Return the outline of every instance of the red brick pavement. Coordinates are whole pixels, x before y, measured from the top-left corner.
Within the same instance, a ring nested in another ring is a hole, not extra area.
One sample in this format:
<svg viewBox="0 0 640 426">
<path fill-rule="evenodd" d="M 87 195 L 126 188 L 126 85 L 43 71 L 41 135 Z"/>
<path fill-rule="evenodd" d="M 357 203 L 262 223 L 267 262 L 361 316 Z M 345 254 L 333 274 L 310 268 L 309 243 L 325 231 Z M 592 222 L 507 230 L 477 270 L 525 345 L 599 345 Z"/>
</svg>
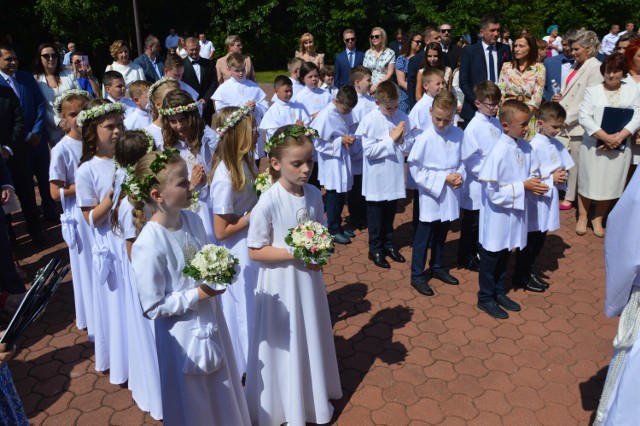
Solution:
<svg viewBox="0 0 640 426">
<path fill-rule="evenodd" d="M 435 297 L 422 297 L 409 286 L 409 264 L 393 264 L 390 270 L 377 269 L 367 258 L 367 233 L 360 231 L 351 246 L 339 246 L 325 273 L 344 395 L 336 404 L 335 425 L 400 425 L 443 424 L 514 425 L 533 424 L 556 425 L 587 424 L 596 408 L 611 352 L 611 344 L 617 322 L 602 315 L 604 291 L 603 241 L 590 234 L 579 238 L 574 232 L 573 212 L 562 212 L 562 230 L 549 235 L 538 265 L 553 283 L 550 290 L 542 294 L 516 292 L 509 294 L 524 307 L 505 321 L 494 320 L 475 308 L 478 274 L 454 268 L 450 271 L 461 280 L 458 287 L 434 281 Z M 127 388 L 109 384 L 107 376 L 94 370 L 93 346 L 87 342 L 86 332 L 74 327 L 72 286 L 67 279 L 41 320 L 27 332 L 27 337 L 19 343 L 19 353 L 9 365 L 31 422 L 36 425 L 118 425 L 158 424 L 134 404 Z M 66 249 L 59 236 L 59 227 L 51 227 L 48 233 L 52 247 L 34 254 L 24 236 L 15 255 L 31 275 L 53 255 L 66 257 Z M 410 223 L 411 204 L 396 216 L 397 242 L 405 256 L 410 259 L 412 230 Z M 446 264 L 453 265 L 459 232 L 456 226 L 447 237 Z"/>
</svg>

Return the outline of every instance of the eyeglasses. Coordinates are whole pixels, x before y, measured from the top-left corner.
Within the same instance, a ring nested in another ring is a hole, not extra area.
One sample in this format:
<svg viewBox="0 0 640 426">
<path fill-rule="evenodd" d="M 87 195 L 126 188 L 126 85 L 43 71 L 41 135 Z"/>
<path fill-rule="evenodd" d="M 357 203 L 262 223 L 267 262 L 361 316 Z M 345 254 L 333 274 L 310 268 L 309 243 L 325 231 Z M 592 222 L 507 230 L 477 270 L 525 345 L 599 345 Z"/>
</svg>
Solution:
<svg viewBox="0 0 640 426">
<path fill-rule="evenodd" d="M 47 60 L 51 60 L 59 58 L 57 53 L 52 53 L 54 54 L 41 54 L 41 57 L 46 59 Z"/>
<path fill-rule="evenodd" d="M 482 102 L 484 101 L 480 101 L 478 102 L 485 106 L 489 108 L 498 108 L 501 104 L 501 102 L 492 103 Z"/>
<path fill-rule="evenodd" d="M 370 39 L 374 40 L 372 39 L 380 39 L 381 37 L 381 35 L 371 35 L 370 38 Z"/>
<path fill-rule="evenodd" d="M 355 41 L 355 37 L 351 37 L 353 38 L 346 38 L 345 37 L 344 42 L 353 42 Z"/>
<path fill-rule="evenodd" d="M 451 33 L 452 30 L 449 28 L 444 28 L 440 30 L 440 32 L 445 33 Z"/>
</svg>

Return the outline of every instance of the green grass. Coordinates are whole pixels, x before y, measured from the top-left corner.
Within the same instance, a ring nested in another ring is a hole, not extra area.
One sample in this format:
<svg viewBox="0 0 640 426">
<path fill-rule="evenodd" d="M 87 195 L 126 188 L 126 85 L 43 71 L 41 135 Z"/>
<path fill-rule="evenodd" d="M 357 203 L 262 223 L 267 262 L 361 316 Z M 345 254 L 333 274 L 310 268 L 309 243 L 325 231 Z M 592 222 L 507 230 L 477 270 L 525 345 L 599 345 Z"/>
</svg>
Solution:
<svg viewBox="0 0 640 426">
<path fill-rule="evenodd" d="M 276 76 L 281 75 L 287 75 L 288 77 L 288 71 L 286 70 L 275 70 L 273 71 L 260 71 L 255 73 L 256 77 L 257 83 L 270 83 L 272 84 Z"/>
</svg>

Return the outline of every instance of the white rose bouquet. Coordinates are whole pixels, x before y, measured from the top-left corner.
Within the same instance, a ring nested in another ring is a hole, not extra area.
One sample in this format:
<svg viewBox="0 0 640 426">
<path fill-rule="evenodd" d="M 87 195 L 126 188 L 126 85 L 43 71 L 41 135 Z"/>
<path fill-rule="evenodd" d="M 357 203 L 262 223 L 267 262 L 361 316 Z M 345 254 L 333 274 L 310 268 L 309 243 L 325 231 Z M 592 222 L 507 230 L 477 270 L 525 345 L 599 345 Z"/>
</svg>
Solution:
<svg viewBox="0 0 640 426">
<path fill-rule="evenodd" d="M 240 262 L 226 248 L 211 244 L 207 244 L 202 247 L 187 264 L 183 269 L 183 273 L 187 276 L 208 285 L 216 291 L 231 284 L 236 274 L 236 265 Z"/>
<path fill-rule="evenodd" d="M 273 181 L 268 169 L 266 171 L 257 175 L 255 180 L 255 184 L 254 184 L 258 197 L 267 190 L 273 185 Z"/>
<path fill-rule="evenodd" d="M 317 222 L 310 220 L 300 224 L 296 227 L 290 229 L 288 234 L 285 238 L 285 242 L 293 249 L 292 253 L 295 257 L 304 261 L 307 266 L 311 264 L 323 266 L 327 264 L 327 259 L 333 252 L 333 240 L 327 228 Z"/>
</svg>

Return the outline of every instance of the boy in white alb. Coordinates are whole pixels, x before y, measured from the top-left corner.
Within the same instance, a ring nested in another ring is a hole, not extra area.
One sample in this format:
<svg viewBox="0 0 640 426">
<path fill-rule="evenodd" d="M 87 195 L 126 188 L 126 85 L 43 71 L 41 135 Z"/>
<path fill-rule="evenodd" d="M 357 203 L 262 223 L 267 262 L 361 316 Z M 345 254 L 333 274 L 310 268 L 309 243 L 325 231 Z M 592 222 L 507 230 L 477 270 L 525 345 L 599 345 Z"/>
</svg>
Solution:
<svg viewBox="0 0 640 426">
<path fill-rule="evenodd" d="M 383 81 L 378 86 L 376 92 L 376 103 L 379 108 L 367 114 L 359 125 L 355 135 L 361 137 L 364 154 L 363 183 L 363 194 L 367 202 L 367 222 L 369 233 L 369 258 L 377 266 L 383 268 L 391 268 L 385 256 L 389 256 L 396 262 L 404 263 L 405 259 L 395 247 L 393 241 L 393 224 L 397 207 L 397 200 L 405 198 L 404 153 L 409 152 L 414 141 L 408 116 L 398 109 L 399 103 L 399 92 L 397 87 L 392 81 Z"/>
<path fill-rule="evenodd" d="M 291 101 L 293 94 L 291 81 L 286 75 L 278 75 L 274 81 L 274 92 L 275 98 L 273 103 L 268 109 L 260 123 L 259 129 L 265 133 L 266 140 L 270 139 L 278 128 L 287 125 L 295 124 L 303 126 L 307 126 L 310 122 L 310 118 L 304 106 L 296 102 Z"/>
<path fill-rule="evenodd" d="M 150 125 L 153 120 L 147 109 L 149 101 L 148 96 L 148 91 L 151 86 L 151 83 L 145 80 L 138 80 L 130 84 L 129 91 L 132 99 L 137 108 L 129 113 L 124 121 L 125 128 L 128 130 L 143 129 Z"/>
<path fill-rule="evenodd" d="M 351 244 L 350 238 L 355 237 L 354 233 L 346 229 L 342 229 L 342 212 L 345 200 L 345 194 L 351 189 L 353 182 L 351 167 L 351 151 L 362 148 L 355 145 L 356 139 L 353 135 L 353 119 L 350 112 L 357 103 L 357 95 L 354 88 L 350 86 L 344 86 L 329 105 L 319 112 L 311 124 L 312 128 L 318 131 L 319 136 L 314 140 L 314 145 L 319 157 L 318 168 L 318 174 L 320 182 L 326 189 L 326 208 L 328 229 L 334 238 L 334 242 L 341 244 Z"/>
<path fill-rule="evenodd" d="M 106 71 L 103 75 L 103 83 L 106 94 L 106 99 L 114 103 L 120 103 L 126 106 L 125 116 L 127 116 L 136 110 L 137 106 L 132 99 L 125 97 L 126 91 L 127 89 L 123 75 L 117 71 Z"/>
<path fill-rule="evenodd" d="M 349 215 L 349 227 L 353 229 L 365 229 L 367 222 L 366 201 L 362 193 L 363 154 L 361 138 L 357 137 L 351 153 L 351 161 L 353 180 L 353 185 L 347 196 Z M 377 108 L 374 98 L 368 94 L 372 84 L 372 71 L 362 65 L 358 65 L 350 70 L 349 77 L 351 83 L 355 89 L 357 94 L 357 104 L 353 109 L 351 115 L 352 115 L 354 128 L 356 128 L 366 115 Z"/>
<path fill-rule="evenodd" d="M 506 319 L 510 315 L 504 310 L 519 311 L 521 306 L 506 296 L 506 276 L 508 261 L 511 250 L 525 247 L 527 243 L 526 200 L 528 193 L 538 196 L 545 194 L 550 188 L 539 179 L 539 163 L 528 142 L 522 138 L 527 134 L 530 112 L 527 105 L 517 100 L 507 100 L 500 107 L 499 118 L 504 132 L 487 156 L 477 178 L 483 183 L 483 194 L 480 215 L 480 228 L 479 235 L 481 246 L 478 301 L 478 308 L 495 318 Z"/>
<path fill-rule="evenodd" d="M 464 131 L 465 135 L 462 146 L 462 160 L 465 165 L 467 176 L 463 184 L 460 203 L 462 209 L 461 232 L 458 247 L 458 266 L 477 272 L 479 268 L 479 217 L 482 200 L 482 185 L 478 180 L 478 175 L 486 157 L 502 133 L 502 126 L 496 117 L 501 99 L 501 92 L 498 86 L 489 79 L 478 84 L 474 88 L 477 111 L 473 119 L 469 122 Z"/>
<path fill-rule="evenodd" d="M 420 215 L 414 238 L 411 268 L 411 285 L 422 294 L 430 296 L 434 294 L 428 283 L 429 277 L 424 274 L 428 245 L 431 249 L 430 264 L 431 276 L 451 285 L 460 284 L 444 267 L 444 249 L 446 237 L 451 222 L 459 217 L 459 199 L 460 189 L 465 178 L 465 171 L 461 159 L 461 147 L 464 134 L 462 130 L 452 125 L 456 111 L 457 101 L 452 93 L 445 91 L 435 96 L 431 109 L 432 126 L 417 136 L 408 158 L 409 169 L 419 193 Z"/>
<path fill-rule="evenodd" d="M 254 81 L 246 79 L 246 70 L 244 64 L 244 57 L 237 53 L 231 53 L 227 58 L 227 66 L 231 77 L 218 87 L 211 98 L 215 103 L 215 107 L 216 111 L 228 106 L 238 106 L 248 105 L 252 108 L 256 123 L 259 126 L 264 115 L 268 109 L 268 105 L 265 92 Z M 264 140 L 259 138 L 256 153 L 256 160 L 264 156 Z"/>
<path fill-rule="evenodd" d="M 527 222 L 528 226 L 527 243 L 526 247 L 517 251 L 513 281 L 515 287 L 521 287 L 536 292 L 543 292 L 550 285 L 531 269 L 544 244 L 547 232 L 556 230 L 560 228 L 559 213 L 559 188 L 566 187 L 567 171 L 575 165 L 573 160 L 563 145 L 555 138 L 563 127 L 566 117 L 566 110 L 558 102 L 549 102 L 540 107 L 538 121 L 538 132 L 530 142 L 534 153 L 540 161 L 540 173 L 543 182 L 552 189 L 540 197 L 531 197 L 527 200 L 528 206 Z"/>
</svg>

